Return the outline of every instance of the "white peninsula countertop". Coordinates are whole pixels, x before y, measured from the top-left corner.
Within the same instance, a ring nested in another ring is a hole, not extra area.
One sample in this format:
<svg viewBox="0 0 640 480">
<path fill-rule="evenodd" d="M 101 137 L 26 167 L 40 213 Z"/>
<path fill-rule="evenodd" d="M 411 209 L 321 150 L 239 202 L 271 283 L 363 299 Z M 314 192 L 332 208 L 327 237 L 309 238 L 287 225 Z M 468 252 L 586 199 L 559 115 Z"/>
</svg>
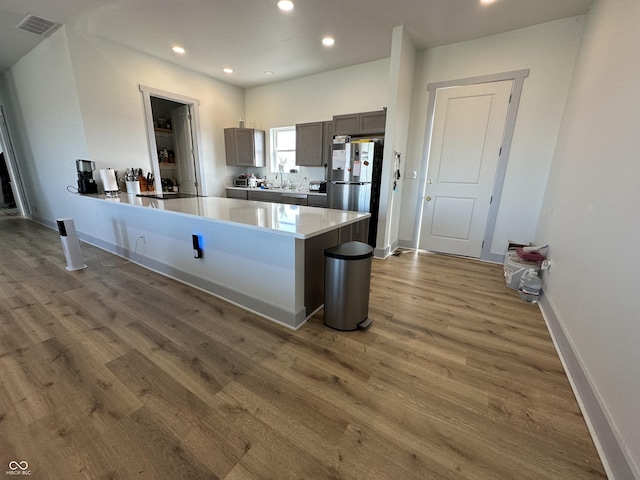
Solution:
<svg viewBox="0 0 640 480">
<path fill-rule="evenodd" d="M 76 230 L 83 241 L 117 254 L 143 266 L 218 296 L 290 328 L 298 328 L 324 304 L 324 252 L 326 248 L 353 240 L 367 239 L 370 214 L 280 203 L 227 198 L 172 195 L 165 199 L 125 194 L 114 196 L 73 194 L 82 207 L 75 211 Z M 200 255 L 194 253 L 194 237 L 200 248 Z"/>
<path fill-rule="evenodd" d="M 253 229 L 267 230 L 301 239 L 307 239 L 360 221 L 370 217 L 369 213 L 347 211 L 285 204 L 215 197 L 193 197 L 187 198 L 173 197 L 169 194 L 165 194 L 168 198 L 160 199 L 145 195 L 140 196 L 127 194 L 121 194 L 114 197 L 102 195 L 83 195 L 83 197 L 109 203 L 117 203 L 128 206 L 161 210 L 177 214 L 193 216 L 219 223 L 229 223 Z"/>
</svg>

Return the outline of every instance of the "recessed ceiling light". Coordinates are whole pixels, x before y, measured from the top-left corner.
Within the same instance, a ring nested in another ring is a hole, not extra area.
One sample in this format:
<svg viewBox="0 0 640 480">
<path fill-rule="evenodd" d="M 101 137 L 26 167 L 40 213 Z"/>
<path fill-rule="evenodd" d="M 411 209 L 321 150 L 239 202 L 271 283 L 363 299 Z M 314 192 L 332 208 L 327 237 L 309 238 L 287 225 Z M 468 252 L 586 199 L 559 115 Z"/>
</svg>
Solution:
<svg viewBox="0 0 640 480">
<path fill-rule="evenodd" d="M 288 0 L 279 0 L 277 4 L 278 8 L 284 11 L 291 11 L 294 7 L 294 5 L 292 1 Z"/>
<path fill-rule="evenodd" d="M 185 49 L 179 46 L 175 46 L 171 49 L 176 53 L 180 54 L 184 54 L 185 53 Z"/>
<path fill-rule="evenodd" d="M 495 3 L 496 0 L 480 0 L 480 3 L 484 5 L 488 5 L 494 3 Z"/>
<path fill-rule="evenodd" d="M 233 73 L 233 69 L 232 69 L 228 67 L 224 68 L 223 67 L 223 72 L 227 73 L 228 74 Z"/>
<path fill-rule="evenodd" d="M 274 75 L 274 72 L 272 71 L 265 71 L 265 73 L 264 71 L 265 75 Z"/>
<path fill-rule="evenodd" d="M 328 46 L 333 46 L 335 42 L 334 38 L 330 37 L 324 37 L 322 40 L 323 45 Z"/>
</svg>

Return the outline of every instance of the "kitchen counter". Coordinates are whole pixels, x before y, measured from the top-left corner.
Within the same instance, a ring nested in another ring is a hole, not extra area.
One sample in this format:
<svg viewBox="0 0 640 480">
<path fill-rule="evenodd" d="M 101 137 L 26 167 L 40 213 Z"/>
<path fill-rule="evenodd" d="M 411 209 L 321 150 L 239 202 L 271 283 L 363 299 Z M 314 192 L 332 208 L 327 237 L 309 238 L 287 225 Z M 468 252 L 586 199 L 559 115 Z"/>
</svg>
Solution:
<svg viewBox="0 0 640 480">
<path fill-rule="evenodd" d="M 269 202 L 211 197 L 177 198 L 162 199 L 124 194 L 115 197 L 73 194 L 82 205 L 74 220 L 81 240 L 122 256 L 136 263 L 225 299 L 259 315 L 291 328 L 299 328 L 324 303 L 324 249 L 353 240 L 366 241 L 370 214 Z M 194 258 L 192 235 L 198 237 L 203 254 L 201 258 Z"/>
<path fill-rule="evenodd" d="M 328 209 L 321 209 L 296 205 L 215 197 L 171 198 L 162 199 L 124 194 L 114 197 L 102 195 L 84 195 L 85 198 L 130 206 L 154 209 L 172 213 L 199 217 L 214 222 L 229 223 L 247 228 L 268 230 L 274 233 L 286 235 L 302 239 L 307 239 L 370 217 L 369 213 L 356 212 Z"/>
</svg>

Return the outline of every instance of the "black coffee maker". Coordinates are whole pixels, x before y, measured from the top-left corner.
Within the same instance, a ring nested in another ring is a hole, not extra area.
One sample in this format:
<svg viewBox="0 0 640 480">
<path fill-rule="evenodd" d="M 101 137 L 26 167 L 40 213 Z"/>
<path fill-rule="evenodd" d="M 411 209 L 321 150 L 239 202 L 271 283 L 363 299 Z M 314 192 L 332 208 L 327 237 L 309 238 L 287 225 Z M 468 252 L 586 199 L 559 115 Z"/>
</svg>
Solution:
<svg viewBox="0 0 640 480">
<path fill-rule="evenodd" d="M 95 162 L 87 160 L 77 159 L 76 164 L 78 179 L 77 181 L 78 185 L 78 193 L 85 194 L 98 193 L 97 185 L 94 180 L 92 172 L 95 170 Z"/>
</svg>

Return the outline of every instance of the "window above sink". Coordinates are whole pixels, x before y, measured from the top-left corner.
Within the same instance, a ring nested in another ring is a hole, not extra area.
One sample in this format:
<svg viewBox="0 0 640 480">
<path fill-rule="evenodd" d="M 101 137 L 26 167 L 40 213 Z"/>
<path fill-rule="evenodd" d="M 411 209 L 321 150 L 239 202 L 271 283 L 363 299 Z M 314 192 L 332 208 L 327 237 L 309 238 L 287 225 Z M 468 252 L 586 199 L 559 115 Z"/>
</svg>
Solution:
<svg viewBox="0 0 640 480">
<path fill-rule="evenodd" d="M 271 173 L 281 172 L 290 173 L 292 170 L 297 172 L 296 159 L 296 131 L 295 126 L 288 126 L 284 127 L 273 128 L 270 130 L 271 140 L 271 161 L 270 165 Z"/>
</svg>

